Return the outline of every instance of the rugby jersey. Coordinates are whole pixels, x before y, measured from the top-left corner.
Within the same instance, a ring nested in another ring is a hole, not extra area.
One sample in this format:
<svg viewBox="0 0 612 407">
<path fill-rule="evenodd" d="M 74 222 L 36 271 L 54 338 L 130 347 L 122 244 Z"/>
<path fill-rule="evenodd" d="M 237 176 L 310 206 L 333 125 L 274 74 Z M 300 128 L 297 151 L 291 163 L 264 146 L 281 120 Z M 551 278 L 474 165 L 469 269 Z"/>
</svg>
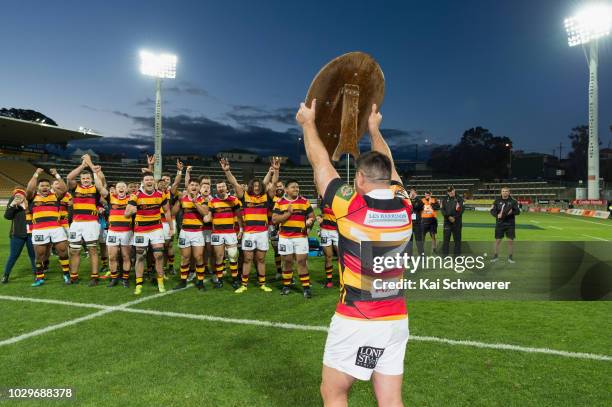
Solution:
<svg viewBox="0 0 612 407">
<path fill-rule="evenodd" d="M 121 198 L 116 194 L 110 194 L 109 205 L 110 207 L 108 220 L 109 224 L 108 231 L 119 232 L 127 232 L 132 230 L 132 218 L 131 216 L 127 218 L 124 216 L 126 208 L 130 200 L 130 196 L 126 194 L 125 198 Z"/>
<path fill-rule="evenodd" d="M 73 194 L 73 212 L 72 221 L 75 222 L 94 221 L 98 221 L 98 213 L 97 206 L 100 196 L 94 184 L 88 187 L 83 187 L 79 184 L 74 190 Z"/>
<path fill-rule="evenodd" d="M 269 202 L 268 195 L 265 193 L 258 195 L 251 195 L 245 191 L 242 201 L 243 209 L 244 232 L 249 233 L 266 232 L 268 223 L 268 212 Z"/>
<path fill-rule="evenodd" d="M 347 318 L 380 320 L 401 319 L 408 317 L 403 290 L 382 290 L 374 289 L 374 280 L 396 281 L 402 277 L 403 269 L 386 270 L 382 273 L 374 273 L 372 263 L 375 256 L 393 256 L 397 253 L 405 253 L 412 233 L 410 202 L 396 196 L 392 189 L 373 190 L 367 195 L 359 195 L 352 186 L 344 183 L 339 177 L 331 181 L 325 193 L 323 204 L 330 206 L 337 219 L 338 232 L 339 236 L 338 249 L 341 289 L 341 293 L 336 312 L 339 316 Z M 385 242 L 383 246 L 375 242 Z"/>
<path fill-rule="evenodd" d="M 205 231 L 212 231 L 212 219 L 211 221 L 205 222 L 204 221 L 202 230 Z M 204 205 L 208 206 L 208 202 L 212 199 L 212 196 L 209 195 L 209 196 L 203 198 L 203 205 Z"/>
<path fill-rule="evenodd" d="M 162 192 L 164 199 L 166 199 L 169 204 L 172 205 L 173 199 L 173 195 L 168 188 L 167 190 Z M 161 209 L 161 222 L 163 223 L 167 223 L 167 220 L 165 216 L 163 206 Z M 171 216 L 172 218 L 172 214 L 170 214 Z"/>
<path fill-rule="evenodd" d="M 182 224 L 181 228 L 186 231 L 195 232 L 203 230 L 203 216 L 201 215 L 188 195 L 186 195 L 180 199 L 180 204 L 183 211 Z M 198 204 L 202 205 L 206 205 L 205 200 L 199 193 L 195 199 Z"/>
<path fill-rule="evenodd" d="M 292 207 L 293 211 L 290 217 L 284 222 L 280 224 L 279 236 L 285 238 L 302 238 L 307 236 L 306 223 L 305 225 L 306 220 L 313 210 L 308 200 L 302 196 L 298 196 L 295 200 L 291 201 L 284 197 L 278 200 L 275 204 L 273 211 L 276 214 L 281 214 L 286 213 L 290 204 Z"/>
<path fill-rule="evenodd" d="M 33 229 L 32 222 L 32 213 L 31 213 L 29 205 L 26 208 L 25 218 L 26 220 L 26 231 L 28 234 L 32 233 L 32 227 Z"/>
<path fill-rule="evenodd" d="M 60 227 L 60 222 L 59 201 L 57 197 L 54 193 L 50 193 L 46 196 L 36 193 L 34 197 L 31 199 L 29 204 L 32 218 L 32 231 L 39 230 L 50 229 Z"/>
<path fill-rule="evenodd" d="M 162 229 L 161 216 L 161 208 L 168 203 L 167 199 L 162 192 L 156 190 L 150 194 L 145 193 L 142 189 L 136 192 L 138 193 L 132 195 L 128 203 L 130 205 L 136 206 L 137 208 L 134 225 L 134 231 L 142 233 Z"/>
<path fill-rule="evenodd" d="M 63 227 L 67 228 L 69 225 L 69 208 L 71 205 L 72 195 L 67 191 L 64 196 L 60 201 L 59 207 L 60 219 L 60 223 Z"/>
<path fill-rule="evenodd" d="M 228 195 L 224 200 L 216 196 L 208 201 L 208 206 L 212 214 L 212 229 L 213 233 L 235 233 L 234 225 L 235 221 L 235 213 L 239 210 L 241 205 L 239 199 L 231 195 Z"/>
<path fill-rule="evenodd" d="M 321 229 L 328 230 L 337 230 L 337 227 L 336 218 L 331 208 L 327 205 L 323 205 L 322 214 L 323 221 L 320 226 Z"/>
</svg>

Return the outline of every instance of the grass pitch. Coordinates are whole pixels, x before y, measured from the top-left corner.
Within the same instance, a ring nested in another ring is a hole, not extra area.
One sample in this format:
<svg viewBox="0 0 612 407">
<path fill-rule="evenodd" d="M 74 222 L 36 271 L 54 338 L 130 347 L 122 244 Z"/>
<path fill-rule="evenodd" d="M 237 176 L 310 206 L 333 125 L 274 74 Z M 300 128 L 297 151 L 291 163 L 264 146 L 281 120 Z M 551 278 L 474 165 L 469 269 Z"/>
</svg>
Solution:
<svg viewBox="0 0 612 407">
<path fill-rule="evenodd" d="M 318 388 L 326 333 L 321 329 L 329 324 L 339 292 L 322 288 L 323 258 L 309 258 L 314 298 L 305 301 L 299 291 L 283 298 L 276 289 L 271 293 L 260 292 L 252 279 L 247 293 L 235 295 L 229 286 L 200 293 L 193 288 L 153 298 L 157 290 L 149 284 L 145 285 L 142 302 L 123 309 L 109 309 L 135 300 L 132 289 L 62 285 L 58 264 L 54 261 L 45 286 L 30 288 L 32 277 L 25 252 L 11 274 L 10 284 L 0 286 L 0 296 L 59 301 L 52 303 L 16 301 L 0 297 L 0 342 L 15 340 L 0 347 L 0 387 L 74 388 L 75 400 L 53 402 L 58 405 L 205 406 L 304 406 L 321 405 Z M 408 297 L 411 334 L 405 364 L 404 398 L 406 405 L 432 406 L 583 405 L 611 405 L 612 361 L 588 359 L 522 351 L 432 342 L 431 337 L 567 351 L 611 356 L 612 307 L 610 302 L 460 301 L 412 301 Z M 517 241 L 612 241 L 612 222 L 561 215 L 522 213 L 517 219 Z M 493 241 L 493 219 L 488 213 L 468 212 L 464 218 L 463 240 Z M 370 406 L 376 404 L 369 383 L 357 382 L 349 400 L 351 406 Z M 5 263 L 8 252 L 8 238 L 0 242 L 0 265 Z M 280 327 L 243 320 L 265 321 L 298 325 Z M 274 278 L 273 258 L 268 255 L 268 281 Z M 8 222 L 1 220 L 0 233 L 8 235 Z M 41 405 L 40 401 L 19 401 L 19 405 Z M 85 281 L 88 271 L 85 261 L 80 270 Z M 77 323 L 71 322 L 96 313 L 102 314 Z M 16 337 L 35 333 L 23 340 Z M 277 289 L 280 283 L 270 282 Z"/>
</svg>

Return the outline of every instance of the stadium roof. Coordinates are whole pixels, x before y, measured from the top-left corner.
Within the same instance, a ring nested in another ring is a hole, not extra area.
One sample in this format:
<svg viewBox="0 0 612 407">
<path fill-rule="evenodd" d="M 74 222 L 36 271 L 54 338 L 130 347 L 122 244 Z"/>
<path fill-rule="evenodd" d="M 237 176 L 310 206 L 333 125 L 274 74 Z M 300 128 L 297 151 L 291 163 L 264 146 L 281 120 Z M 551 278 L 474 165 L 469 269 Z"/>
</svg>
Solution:
<svg viewBox="0 0 612 407">
<path fill-rule="evenodd" d="M 90 131 L 81 131 L 70 130 L 55 126 L 29 121 L 0 116 L 0 144 L 17 146 L 21 146 L 39 144 L 58 144 L 76 140 L 98 138 L 102 137 Z"/>
</svg>

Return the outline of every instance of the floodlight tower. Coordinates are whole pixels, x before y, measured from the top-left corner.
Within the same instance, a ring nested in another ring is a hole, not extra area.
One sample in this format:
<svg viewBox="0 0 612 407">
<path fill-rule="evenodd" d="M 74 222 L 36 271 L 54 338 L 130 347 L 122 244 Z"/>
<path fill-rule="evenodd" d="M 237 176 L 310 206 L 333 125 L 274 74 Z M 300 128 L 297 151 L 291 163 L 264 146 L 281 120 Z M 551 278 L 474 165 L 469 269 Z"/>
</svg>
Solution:
<svg viewBox="0 0 612 407">
<path fill-rule="evenodd" d="M 612 22 L 612 7 L 603 3 L 598 4 L 592 4 L 579 11 L 575 16 L 565 19 L 565 26 L 568 36 L 568 43 L 570 47 L 583 44 L 589 67 L 589 134 L 588 159 L 588 199 L 599 199 L 599 150 L 598 127 L 598 81 L 597 77 L 598 61 L 598 39 L 609 35 Z"/>
<path fill-rule="evenodd" d="M 162 170 L 162 123 L 161 100 L 161 85 L 162 79 L 175 79 L 176 75 L 176 70 L 177 56 L 169 54 L 156 54 L 146 51 L 140 51 L 140 70 L 143 75 L 151 76 L 156 79 L 156 95 L 155 118 L 154 138 L 155 152 L 154 178 L 160 179 Z"/>
</svg>

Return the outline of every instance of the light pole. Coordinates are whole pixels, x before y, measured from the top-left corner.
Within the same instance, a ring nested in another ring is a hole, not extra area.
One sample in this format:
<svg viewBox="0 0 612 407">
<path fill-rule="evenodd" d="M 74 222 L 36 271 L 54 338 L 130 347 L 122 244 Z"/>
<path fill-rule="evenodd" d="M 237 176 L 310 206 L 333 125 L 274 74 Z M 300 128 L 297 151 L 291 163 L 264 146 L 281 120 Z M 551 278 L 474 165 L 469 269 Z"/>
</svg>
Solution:
<svg viewBox="0 0 612 407">
<path fill-rule="evenodd" d="M 598 80 L 597 76 L 598 60 L 598 44 L 599 38 L 609 35 L 612 22 L 612 8 L 602 3 L 588 6 L 578 12 L 575 16 L 565 19 L 565 26 L 568 36 L 568 43 L 570 47 L 583 44 L 589 67 L 589 144 L 587 153 L 588 159 L 588 181 L 587 185 L 588 191 L 587 195 L 588 199 L 599 199 L 599 150 L 598 127 Z"/>
<path fill-rule="evenodd" d="M 156 95 L 155 118 L 154 138 L 155 156 L 154 176 L 157 180 L 161 178 L 162 166 L 162 123 L 161 100 L 161 85 L 162 79 L 174 79 L 176 76 L 176 70 L 177 56 L 168 54 L 156 54 L 146 51 L 140 51 L 140 57 L 141 63 L 140 70 L 143 75 L 151 76 L 156 79 Z"/>
<path fill-rule="evenodd" d="M 507 163 L 508 171 L 508 177 L 509 181 L 511 179 L 511 175 L 512 167 L 511 168 L 512 162 L 512 146 L 510 143 L 506 143 L 505 146 L 508 150 L 509 153 L 508 158 L 508 165 Z"/>
</svg>

